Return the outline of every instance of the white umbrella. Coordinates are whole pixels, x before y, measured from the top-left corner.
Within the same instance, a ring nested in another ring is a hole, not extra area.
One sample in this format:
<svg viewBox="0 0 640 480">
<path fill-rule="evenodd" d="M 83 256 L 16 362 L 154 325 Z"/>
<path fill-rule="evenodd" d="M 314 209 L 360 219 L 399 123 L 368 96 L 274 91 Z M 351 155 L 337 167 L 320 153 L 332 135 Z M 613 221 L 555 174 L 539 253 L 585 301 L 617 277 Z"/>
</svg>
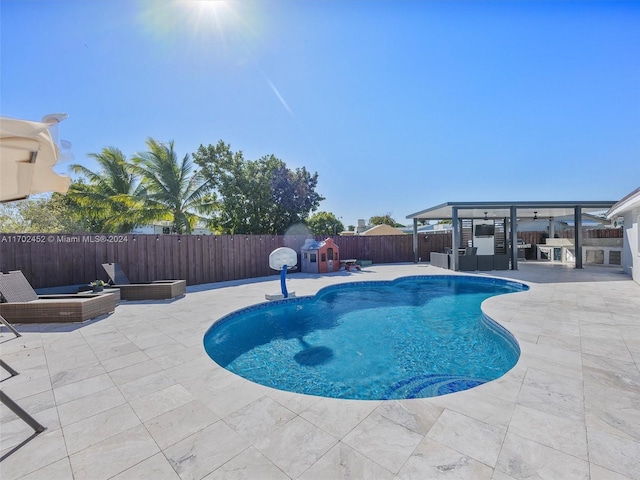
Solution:
<svg viewBox="0 0 640 480">
<path fill-rule="evenodd" d="M 70 183 L 69 177 L 60 175 L 53 171 L 53 167 L 59 159 L 59 150 L 52 138 L 49 128 L 64 119 L 67 115 L 49 115 L 44 117 L 42 122 L 21 120 L 5 117 L 0 117 L 0 202 L 5 202 L 24 199 L 33 194 L 53 191 L 63 193 L 67 191 Z"/>
</svg>

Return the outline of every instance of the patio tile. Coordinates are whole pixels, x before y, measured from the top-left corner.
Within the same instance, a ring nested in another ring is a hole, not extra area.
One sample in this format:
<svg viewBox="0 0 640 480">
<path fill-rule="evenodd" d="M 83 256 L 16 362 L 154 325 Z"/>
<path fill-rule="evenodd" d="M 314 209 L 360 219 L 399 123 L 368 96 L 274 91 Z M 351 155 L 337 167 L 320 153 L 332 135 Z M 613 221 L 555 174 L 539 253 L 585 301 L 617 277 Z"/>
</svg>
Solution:
<svg viewBox="0 0 640 480">
<path fill-rule="evenodd" d="M 422 435 L 426 435 L 441 414 L 444 408 L 428 400 L 419 399 L 421 400 L 403 401 L 388 401 L 382 402 L 376 410 L 377 413 L 387 418 L 393 422 L 417 433 Z"/>
<path fill-rule="evenodd" d="M 265 396 L 238 410 L 224 418 L 224 421 L 243 437 L 248 439 L 257 438 L 262 438 L 269 435 L 279 428 L 295 418 L 296 414 L 292 412 L 269 397 Z"/>
<path fill-rule="evenodd" d="M 512 433 L 508 432 L 504 442 L 495 468 L 517 479 L 541 478 L 571 480 L 589 480 L 589 467 L 588 462 Z"/>
<path fill-rule="evenodd" d="M 109 372 L 109 375 L 115 384 L 119 386 L 162 371 L 162 367 L 154 360 L 149 359 L 145 356 L 147 360 L 114 370 Z"/>
<path fill-rule="evenodd" d="M 591 462 L 613 471 L 633 478 L 637 478 L 640 467 L 640 442 L 603 432 L 595 428 L 589 427 L 587 430 L 589 446 L 589 457 Z"/>
<path fill-rule="evenodd" d="M 394 474 L 384 468 L 375 462 L 369 459 L 344 443 L 339 443 L 332 448 L 310 468 L 303 473 L 298 479 L 303 480 L 349 479 L 362 479 L 391 480 L 395 478 Z"/>
<path fill-rule="evenodd" d="M 595 384 L 629 392 L 640 392 L 640 374 L 635 373 L 630 367 L 630 364 L 626 362 L 620 362 L 620 368 L 616 371 L 612 371 L 608 369 L 586 367 L 583 369 L 585 373 L 584 384 Z"/>
<path fill-rule="evenodd" d="M 203 356 L 203 349 L 199 342 L 197 346 L 186 348 L 179 352 L 175 352 L 167 355 L 154 357 L 154 361 L 164 369 L 168 369 L 177 366 L 181 367 L 191 361 L 201 359 Z M 212 360 L 208 361 L 212 363 Z"/>
<path fill-rule="evenodd" d="M 56 405 L 52 390 L 47 390 L 21 399 L 19 403 L 23 409 L 33 415 L 39 412 L 53 408 L 55 408 Z M 17 417 L 12 411 L 7 408 L 2 408 L 0 411 L 0 424 L 12 421 Z M 4 428 L 2 425 L 0 429 Z"/>
<path fill-rule="evenodd" d="M 451 448 L 430 439 L 425 439 L 416 449 L 399 472 L 396 478 L 400 480 L 413 480 L 461 479 L 488 480 L 492 479 L 493 469 Z"/>
<path fill-rule="evenodd" d="M 180 478 L 169 462 L 162 453 L 158 453 L 112 477 L 111 480 L 179 480 Z"/>
<path fill-rule="evenodd" d="M 609 324 L 585 324 L 581 325 L 580 330 L 582 337 L 587 338 L 604 339 L 602 338 L 613 339 L 622 339 L 622 336 L 618 327 L 614 322 Z"/>
<path fill-rule="evenodd" d="M 520 363 L 527 368 L 537 370 L 554 375 L 558 375 L 575 379 L 582 379 L 582 364 L 573 362 L 569 363 L 546 358 L 542 352 L 538 351 L 528 351 L 520 358 Z"/>
<path fill-rule="evenodd" d="M 137 426 L 106 439 L 70 456 L 74 480 L 103 480 L 108 479 L 146 460 L 159 452 L 159 448 L 142 425 Z"/>
<path fill-rule="evenodd" d="M 128 340 L 135 344 L 140 350 L 144 350 L 148 348 L 175 342 L 175 340 L 158 331 L 155 327 L 140 325 L 135 328 L 130 329 L 125 327 L 120 329 L 121 332 L 126 335 Z"/>
<path fill-rule="evenodd" d="M 610 470 L 602 467 L 598 465 L 592 463 L 590 466 L 590 480 L 634 480 L 633 478 Z"/>
<path fill-rule="evenodd" d="M 509 432 L 534 441 L 587 461 L 586 427 L 583 420 L 579 421 L 560 415 L 551 414 L 527 407 L 519 405 L 515 408 L 509 428 Z"/>
<path fill-rule="evenodd" d="M 483 394 L 494 397 L 498 399 L 511 402 L 515 402 L 519 394 L 522 383 L 522 379 L 518 377 L 517 372 L 514 372 L 510 375 L 506 375 L 502 377 L 484 384 L 477 387 L 477 391 Z"/>
<path fill-rule="evenodd" d="M 264 387 L 237 377 L 225 388 L 219 388 L 219 385 L 213 385 L 203 386 L 203 390 L 189 383 L 191 388 L 200 392 L 199 398 L 211 409 L 221 417 L 223 418 L 258 399 L 265 395 L 266 391 Z M 227 395 L 230 390 L 235 392 L 233 396 Z"/>
<path fill-rule="evenodd" d="M 143 352 L 136 350 L 134 352 L 102 361 L 103 366 L 107 372 L 111 372 L 148 361 L 149 357 Z"/>
<path fill-rule="evenodd" d="M 86 343 L 78 346 L 72 346 L 67 349 L 63 348 L 59 350 L 52 352 L 47 348 L 45 349 L 47 357 L 47 364 L 49 369 L 53 372 L 58 372 L 78 368 L 78 366 L 99 364 L 99 360 L 91 348 Z"/>
<path fill-rule="evenodd" d="M 498 470 L 494 470 L 493 475 L 490 480 L 518 480 L 518 479 Z"/>
<path fill-rule="evenodd" d="M 518 404 L 527 407 L 535 409 L 539 411 L 561 416 L 578 421 L 584 420 L 584 403 L 583 399 L 576 396 L 555 392 L 529 385 L 523 385 L 517 399 Z"/>
<path fill-rule="evenodd" d="M 487 424 L 469 417 L 450 410 L 445 410 L 428 433 L 427 438 L 438 442 L 491 467 L 495 466 L 506 432 L 506 428 Z"/>
<path fill-rule="evenodd" d="M 139 377 L 134 380 L 118 385 L 119 388 L 124 397 L 130 402 L 137 398 L 142 397 L 176 384 L 176 380 L 165 372 L 161 371 Z"/>
<path fill-rule="evenodd" d="M 602 431 L 635 440 L 640 442 L 640 397 L 637 392 L 628 391 L 595 384 L 585 384 L 585 396 L 586 422 L 588 427 L 594 427 Z"/>
<path fill-rule="evenodd" d="M 476 389 L 471 389 L 464 392 L 459 392 L 429 399 L 435 404 L 468 416 L 477 420 L 493 425 L 508 426 L 515 406 L 514 402 L 501 399 L 482 393 Z"/>
<path fill-rule="evenodd" d="M 562 369 L 570 369 L 580 374 L 581 364 L 581 356 L 580 352 L 570 350 L 549 345 L 539 343 L 534 346 L 523 342 L 521 345 L 521 350 L 529 354 L 532 359 L 537 359 L 546 365 L 557 365 Z M 561 374 L 561 369 L 557 371 Z"/>
<path fill-rule="evenodd" d="M 605 357 L 629 363 L 633 363 L 633 359 L 627 348 L 623 339 L 599 338 L 588 338 L 582 337 L 582 352 L 586 354 Z"/>
<path fill-rule="evenodd" d="M 48 465 L 32 473 L 20 478 L 20 480 L 46 480 L 67 479 L 72 478 L 72 472 L 70 463 L 68 458 L 65 458 Z"/>
<path fill-rule="evenodd" d="M 294 479 L 305 471 L 329 450 L 337 441 L 327 433 L 300 417 L 296 417 L 268 436 L 254 440 L 255 447 L 288 475 Z"/>
<path fill-rule="evenodd" d="M 368 417 L 347 435 L 342 441 L 362 454 L 394 473 L 398 472 L 420 442 L 423 436 L 415 432 L 393 422 L 380 414 L 374 413 Z"/>
<path fill-rule="evenodd" d="M 142 422 L 146 421 L 170 411 L 176 408 L 191 402 L 196 398 L 181 385 L 176 384 L 142 397 L 138 397 L 130 401 L 131 406 Z"/>
<path fill-rule="evenodd" d="M 222 421 L 219 421 L 163 450 L 165 455 L 181 479 L 200 479 L 209 474 L 247 448 L 250 445 Z"/>
<path fill-rule="evenodd" d="M 75 400 L 94 393 L 106 390 L 115 386 L 109 375 L 105 374 L 104 374 L 78 381 L 74 383 L 70 383 L 53 389 L 57 404 L 62 404 L 70 401 Z"/>
<path fill-rule="evenodd" d="M 164 449 L 208 427 L 219 420 L 218 416 L 200 402 L 196 400 L 181 406 L 149 420 L 144 423 L 147 429 L 159 446 Z"/>
<path fill-rule="evenodd" d="M 0 476 L 3 480 L 16 479 L 22 476 L 42 469 L 54 463 L 67 458 L 67 452 L 65 446 L 64 438 L 61 429 L 48 430 L 32 438 L 28 444 L 29 448 L 19 448 L 6 457 L 4 456 L 10 453 L 5 450 L 1 452 L 3 457 L 0 463 Z M 32 429 L 30 435 L 34 433 Z M 25 440 L 29 438 L 25 436 Z"/>
<path fill-rule="evenodd" d="M 99 363 L 96 358 L 95 363 L 78 366 L 66 370 L 56 371 L 50 369 L 51 381 L 53 388 L 57 388 L 101 375 L 107 373 L 103 365 Z"/>
<path fill-rule="evenodd" d="M 34 430 L 29 425 L 17 416 L 14 415 L 12 421 L 4 423 L 0 426 L 1 435 L 0 438 L 0 451 L 6 451 L 20 444 L 34 434 Z M 59 422 L 56 408 L 53 407 L 36 413 L 28 412 L 36 421 L 50 430 L 55 430 L 60 428 L 60 422 Z"/>
<path fill-rule="evenodd" d="M 348 433 L 358 424 L 380 405 L 383 402 L 365 401 L 353 401 L 347 402 L 331 399 L 315 403 L 307 409 L 300 413 L 301 417 L 307 420 L 331 435 L 337 439 L 341 438 Z"/>
<path fill-rule="evenodd" d="M 96 356 L 101 362 L 105 362 L 134 353 L 140 352 L 139 351 L 138 347 L 133 343 L 124 338 L 123 343 L 117 344 L 110 343 L 107 341 L 102 341 L 97 349 L 93 346 Z"/>
<path fill-rule="evenodd" d="M 26 331 L 29 327 L 33 328 L 35 325 L 13 325 L 18 331 L 27 335 L 28 336 L 24 336 L 17 337 L 2 325 L 0 323 L 0 345 L 2 348 L 3 359 L 6 355 L 21 355 L 28 356 L 31 350 L 37 351 L 38 349 L 42 350 L 44 347 L 43 339 L 39 334 Z"/>
<path fill-rule="evenodd" d="M 203 480 L 244 480 L 249 479 L 272 480 L 288 480 L 291 478 L 272 463 L 254 447 L 250 447 L 209 475 L 205 476 Z"/>
<path fill-rule="evenodd" d="M 537 343 L 541 345 L 546 345 L 560 348 L 576 352 L 581 352 L 581 339 L 580 335 L 564 335 L 560 336 L 544 335 L 539 335 Z"/>
<path fill-rule="evenodd" d="M 36 367 L 40 367 L 46 363 L 46 356 L 44 352 L 44 348 L 41 345 L 35 348 L 23 349 L 12 351 L 8 351 L 8 343 L 0 343 L 2 350 L 2 360 L 12 366 L 15 370 L 20 371 L 27 370 Z"/>
<path fill-rule="evenodd" d="M 114 387 L 100 391 L 57 406 L 61 424 L 65 426 L 111 409 L 126 403 L 125 399 L 116 387 Z"/>
<path fill-rule="evenodd" d="M 637 327 L 637 312 L 640 307 L 639 305 L 630 306 L 625 312 L 617 311 L 616 306 L 612 307 L 613 310 L 611 314 L 612 318 L 616 323 L 618 325 L 629 325 Z"/>
<path fill-rule="evenodd" d="M 69 425 L 63 427 L 67 448 L 70 454 L 76 453 L 90 446 L 117 435 L 134 427 L 141 423 L 133 410 L 128 404 L 124 404 L 105 411 Z"/>
<path fill-rule="evenodd" d="M 573 397 L 580 400 L 583 396 L 582 391 L 582 382 L 581 378 L 547 371 L 534 368 L 528 368 L 523 384 L 548 391 L 552 394 L 556 394 L 562 397 Z"/>
<path fill-rule="evenodd" d="M 606 357 L 583 354 L 583 370 L 589 369 L 602 370 L 616 374 L 622 374 L 626 376 L 640 378 L 640 371 L 635 363 L 624 362 Z M 585 375 L 585 381 L 589 381 L 589 377 Z M 598 382 L 598 379 L 594 379 L 594 383 Z"/>
<path fill-rule="evenodd" d="M 323 399 L 319 397 L 282 391 L 274 389 L 267 388 L 267 392 L 268 396 L 295 413 L 299 414 L 318 402 L 323 401 Z"/>
<path fill-rule="evenodd" d="M 51 390 L 51 380 L 44 370 L 43 372 L 38 372 L 36 377 L 31 376 L 28 372 L 20 372 L 20 375 L 12 377 L 2 382 L 2 391 L 15 401 L 35 395 L 41 394 Z"/>
<path fill-rule="evenodd" d="M 174 341 L 156 345 L 144 349 L 144 353 L 150 358 L 154 359 L 155 358 L 162 357 L 170 355 L 177 355 L 185 352 L 188 349 L 183 345 L 177 341 Z"/>
</svg>

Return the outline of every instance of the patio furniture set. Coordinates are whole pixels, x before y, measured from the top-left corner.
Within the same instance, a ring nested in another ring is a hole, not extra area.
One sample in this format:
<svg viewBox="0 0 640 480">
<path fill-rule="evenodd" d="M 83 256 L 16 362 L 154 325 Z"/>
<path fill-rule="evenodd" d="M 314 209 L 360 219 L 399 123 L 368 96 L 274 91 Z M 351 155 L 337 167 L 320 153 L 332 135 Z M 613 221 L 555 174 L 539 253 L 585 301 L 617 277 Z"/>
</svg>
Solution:
<svg viewBox="0 0 640 480">
<path fill-rule="evenodd" d="M 7 273 L 0 273 L 0 314 L 7 323 L 40 323 L 81 322 L 113 312 L 119 300 L 137 301 L 142 300 L 158 300 L 171 299 L 186 295 L 186 280 L 166 280 L 147 283 L 131 283 L 117 263 L 103 264 L 111 283 L 107 289 L 99 293 L 85 292 L 70 294 L 38 295 L 20 270 Z"/>
</svg>

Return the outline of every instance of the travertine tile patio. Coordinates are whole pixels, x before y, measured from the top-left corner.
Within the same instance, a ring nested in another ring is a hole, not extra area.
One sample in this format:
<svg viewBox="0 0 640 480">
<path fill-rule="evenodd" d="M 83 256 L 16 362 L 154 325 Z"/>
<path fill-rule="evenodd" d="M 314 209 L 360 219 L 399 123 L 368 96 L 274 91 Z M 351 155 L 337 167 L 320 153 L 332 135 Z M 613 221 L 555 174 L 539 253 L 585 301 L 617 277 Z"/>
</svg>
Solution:
<svg viewBox="0 0 640 480">
<path fill-rule="evenodd" d="M 123 302 L 112 315 L 79 325 L 22 326 L 20 339 L 3 330 L 0 336 L 1 358 L 21 373 L 15 378 L 0 370 L 0 388 L 44 424 L 48 430 L 38 435 L 2 405 L 0 412 L 0 476 L 3 480 L 20 479 L 277 479 L 496 479 L 640 479 L 640 286 L 614 268 L 590 267 L 581 270 L 555 265 L 523 262 L 516 272 L 493 272 L 498 276 L 522 280 L 531 286 L 530 291 L 490 298 L 482 305 L 485 312 L 516 335 L 523 354 L 515 367 L 501 378 L 471 390 L 435 398 L 400 401 L 352 401 L 320 398 L 278 391 L 249 382 L 222 369 L 207 357 L 202 345 L 203 334 L 216 319 L 239 308 L 264 301 L 264 294 L 279 292 L 278 277 L 189 287 L 186 297 L 172 302 Z M 391 279 L 406 275 L 451 274 L 425 264 L 374 265 L 358 272 L 323 275 L 290 274 L 287 286 L 299 296 L 312 294 L 324 286 L 339 282 Z"/>
</svg>

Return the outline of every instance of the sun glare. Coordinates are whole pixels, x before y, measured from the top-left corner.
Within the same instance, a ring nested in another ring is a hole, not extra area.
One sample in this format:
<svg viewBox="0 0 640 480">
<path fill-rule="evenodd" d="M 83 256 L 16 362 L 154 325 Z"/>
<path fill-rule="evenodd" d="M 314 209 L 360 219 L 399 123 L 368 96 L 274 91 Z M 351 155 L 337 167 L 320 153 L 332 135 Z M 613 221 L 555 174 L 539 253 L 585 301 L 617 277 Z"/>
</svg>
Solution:
<svg viewBox="0 0 640 480">
<path fill-rule="evenodd" d="M 188 19 L 186 24 L 191 26 L 193 35 L 201 38 L 210 39 L 214 38 L 223 46 L 233 43 L 240 39 L 247 40 L 254 32 L 251 19 L 253 15 L 249 10 L 256 10 L 244 8 L 248 3 L 243 4 L 235 0 L 176 0 L 181 4 Z"/>
<path fill-rule="evenodd" d="M 139 0 L 141 25 L 150 36 L 167 51 L 179 52 L 180 58 L 217 59 L 233 60 L 235 66 L 246 63 L 248 55 L 264 46 L 264 25 L 263 18 L 260 14 L 260 4 L 252 1 L 224 0 Z"/>
<path fill-rule="evenodd" d="M 198 14 L 203 17 L 212 17 L 217 20 L 218 20 L 229 11 L 230 7 L 229 2 L 225 0 L 185 0 L 190 7 L 197 11 Z"/>
<path fill-rule="evenodd" d="M 197 32 L 201 33 L 202 30 L 211 32 L 212 29 L 218 32 L 219 35 L 224 36 L 225 29 L 229 27 L 230 17 L 229 19 L 230 7 L 229 2 L 224 0 L 182 0 L 188 11 Z"/>
</svg>

